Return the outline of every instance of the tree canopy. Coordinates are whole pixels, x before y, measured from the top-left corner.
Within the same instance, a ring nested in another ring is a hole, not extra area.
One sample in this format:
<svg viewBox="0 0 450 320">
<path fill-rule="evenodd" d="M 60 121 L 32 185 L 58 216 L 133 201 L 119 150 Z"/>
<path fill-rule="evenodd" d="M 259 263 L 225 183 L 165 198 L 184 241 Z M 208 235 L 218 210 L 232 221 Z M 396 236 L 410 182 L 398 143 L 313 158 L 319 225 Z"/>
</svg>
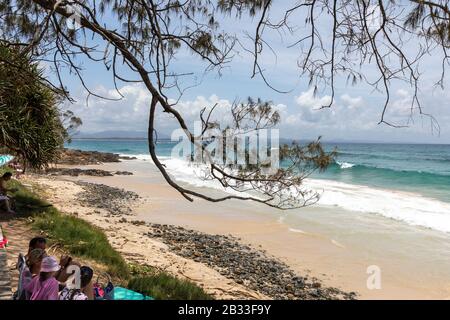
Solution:
<svg viewBox="0 0 450 320">
<path fill-rule="evenodd" d="M 22 46 L 24 51 L 53 65 L 57 81 L 51 85 L 70 99 L 61 74 L 65 70 L 78 77 L 89 94 L 99 96 L 86 83 L 79 57 L 103 64 L 110 73 L 120 96 L 117 83 L 141 82 L 152 96 L 148 125 L 149 151 L 154 162 L 168 183 L 190 201 L 195 197 L 217 202 L 231 199 L 252 200 L 283 209 L 297 208 L 317 201 L 317 195 L 303 188 L 303 180 L 316 170 L 329 163 L 332 155 L 324 153 L 317 141 L 304 148 L 296 146 L 282 152 L 293 160 L 296 170 L 279 169 L 276 173 L 265 175 L 258 169 L 244 174 L 232 172 L 208 158 L 209 176 L 223 185 L 241 190 L 240 186 L 246 185 L 261 196 L 235 195 L 214 197 L 180 185 L 172 179 L 156 154 L 154 137 L 157 126 L 157 110 L 161 110 L 173 117 L 192 142 L 202 148 L 201 140 L 209 135 L 208 130 L 216 125 L 213 110 L 205 110 L 201 119 L 204 129 L 200 136 L 195 136 L 177 108 L 177 101 L 192 84 L 185 84 L 188 74 L 178 72 L 172 63 L 179 56 L 187 52 L 202 60 L 206 71 L 221 71 L 240 49 L 253 57 L 251 77 L 261 77 L 270 88 L 280 92 L 284 90 L 274 87 L 266 74 L 262 55 L 268 50 L 276 53 L 270 42 L 270 32 L 290 36 L 288 46 L 297 50 L 298 58 L 293 64 L 302 76 L 307 77 L 314 90 L 330 91 L 331 101 L 322 108 L 333 107 L 337 77 L 346 77 L 351 84 L 363 83 L 384 94 L 385 100 L 380 116 L 380 123 L 395 126 L 386 119 L 386 112 L 390 105 L 390 88 L 393 82 L 399 81 L 409 84 L 414 94 L 411 100 L 411 113 L 424 114 L 418 94 L 421 74 L 419 66 L 424 56 L 434 55 L 442 61 L 442 76 L 435 81 L 437 86 L 444 86 L 446 69 L 449 63 L 450 29 L 450 11 L 447 0 L 297 0 L 276 2 L 272 0 L 167 0 L 11 0 L 0 3 L 1 37 L 9 43 Z M 247 121 L 249 117 L 239 118 L 240 114 L 251 115 L 254 131 L 274 126 L 277 121 L 265 121 L 263 127 L 259 120 L 278 117 L 271 103 L 254 99 L 260 107 L 255 108 L 254 103 L 236 103 L 232 108 L 234 130 L 239 133 L 242 121 Z M 243 37 L 230 30 L 224 20 L 234 22 L 252 17 L 253 28 Z M 373 79 L 366 76 L 363 68 L 370 63 L 377 71 Z M 275 15 L 274 7 L 282 7 L 283 15 Z M 298 173 L 293 180 L 292 172 Z M 171 96 L 176 91 L 179 97 Z"/>
<path fill-rule="evenodd" d="M 37 63 L 33 62 L 29 55 L 23 55 L 20 48 L 8 46 L 4 43 L 0 43 L 0 145 L 3 150 L 20 157 L 29 166 L 39 169 L 56 160 L 64 141 L 68 137 L 68 133 L 62 124 L 58 104 L 59 97 L 42 79 L 42 72 Z"/>
</svg>

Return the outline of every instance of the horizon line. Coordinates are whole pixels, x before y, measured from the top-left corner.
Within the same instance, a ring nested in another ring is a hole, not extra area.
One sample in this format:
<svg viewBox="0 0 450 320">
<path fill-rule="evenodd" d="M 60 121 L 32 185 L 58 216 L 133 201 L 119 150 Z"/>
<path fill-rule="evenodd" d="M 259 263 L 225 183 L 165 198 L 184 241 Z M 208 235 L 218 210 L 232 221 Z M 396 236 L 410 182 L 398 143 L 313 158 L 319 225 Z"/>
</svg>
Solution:
<svg viewBox="0 0 450 320">
<path fill-rule="evenodd" d="M 387 144 L 396 145 L 400 144 L 409 145 L 443 145 L 445 146 L 450 145 L 450 143 L 421 142 L 392 142 L 382 141 L 346 140 L 332 140 L 322 139 L 321 142 L 329 144 L 333 143 L 364 144 Z M 143 137 L 83 137 L 75 137 L 71 139 L 72 141 L 89 140 L 122 140 L 147 141 L 147 138 Z M 280 140 L 285 140 L 305 142 L 313 141 L 318 139 L 303 139 L 285 138 L 281 137 Z M 157 141 L 168 142 L 176 142 L 178 141 L 173 141 L 169 138 L 162 138 Z"/>
</svg>

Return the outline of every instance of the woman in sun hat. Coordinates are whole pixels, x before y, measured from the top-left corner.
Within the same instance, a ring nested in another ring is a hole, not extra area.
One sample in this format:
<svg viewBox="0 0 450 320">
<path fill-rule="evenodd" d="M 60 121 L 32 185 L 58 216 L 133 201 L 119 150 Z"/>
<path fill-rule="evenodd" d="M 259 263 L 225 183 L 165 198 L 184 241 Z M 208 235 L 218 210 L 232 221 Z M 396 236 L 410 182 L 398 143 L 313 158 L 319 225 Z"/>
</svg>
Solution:
<svg viewBox="0 0 450 320">
<path fill-rule="evenodd" d="M 27 286 L 26 289 L 31 295 L 30 300 L 59 300 L 58 291 L 59 284 L 54 276 L 56 272 L 61 268 L 56 258 L 51 256 L 49 256 L 42 259 L 41 268 L 39 276 L 34 278 Z"/>
</svg>

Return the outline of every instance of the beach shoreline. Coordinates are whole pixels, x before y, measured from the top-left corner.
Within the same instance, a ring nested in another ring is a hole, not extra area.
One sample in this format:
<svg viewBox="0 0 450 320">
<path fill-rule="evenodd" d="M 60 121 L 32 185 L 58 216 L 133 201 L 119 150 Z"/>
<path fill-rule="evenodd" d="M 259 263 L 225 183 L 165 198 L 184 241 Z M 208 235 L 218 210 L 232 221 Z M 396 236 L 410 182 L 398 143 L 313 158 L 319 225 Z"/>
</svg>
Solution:
<svg viewBox="0 0 450 320">
<path fill-rule="evenodd" d="M 68 180 L 64 177 L 49 177 L 41 175 L 30 175 L 23 178 L 24 182 L 45 190 L 44 197 L 63 214 L 72 215 L 87 221 L 103 230 L 113 248 L 123 256 L 127 262 L 144 266 L 148 265 L 160 270 L 168 272 L 183 279 L 187 279 L 195 283 L 217 299 L 268 299 L 268 297 L 247 289 L 225 278 L 215 271 L 191 260 L 175 255 L 163 242 L 147 237 L 142 236 L 148 232 L 148 227 L 138 221 L 131 211 L 114 215 L 109 212 L 112 207 L 106 206 L 102 209 L 79 200 L 79 195 L 85 192 L 81 184 Z M 125 205 L 126 201 L 121 203 Z"/>
<path fill-rule="evenodd" d="M 232 201 L 218 205 L 202 201 L 188 202 L 166 184 L 150 161 L 134 160 L 126 160 L 121 162 L 82 166 L 72 166 L 77 168 L 105 170 L 112 172 L 128 171 L 134 175 L 90 176 L 82 174 L 76 177 L 70 176 L 35 177 L 37 181 L 57 188 L 52 192 L 56 198 L 50 200 L 64 211 L 73 212 L 73 204 L 67 203 L 67 193 L 58 191 L 65 184 L 81 181 L 123 188 L 139 194 L 144 200 L 133 208 L 133 219 L 148 223 L 180 227 L 208 234 L 231 235 L 242 243 L 265 251 L 276 259 L 286 264 L 298 274 L 318 279 L 322 286 L 339 288 L 347 292 L 356 291 L 361 299 L 447 299 L 450 295 L 445 278 L 441 285 L 425 279 L 415 284 L 412 275 L 406 272 L 403 276 L 395 272 L 409 263 L 406 259 L 396 266 L 396 260 L 389 266 L 383 261 L 383 272 L 392 265 L 396 268 L 383 273 L 383 290 L 369 290 L 366 285 L 368 276 L 367 269 L 373 258 L 361 259 L 359 251 L 337 238 L 329 238 L 325 232 L 311 232 L 307 225 L 303 228 L 291 228 L 282 220 L 290 218 L 280 213 L 274 215 L 259 205 L 250 205 Z M 158 251 L 147 252 L 136 243 L 132 246 L 127 244 L 121 250 L 124 254 L 151 255 L 161 255 Z M 105 217 L 99 218 L 97 213 L 84 216 L 81 209 L 76 209 L 79 216 L 94 223 L 105 225 Z M 122 236 L 137 239 L 135 234 L 140 226 L 134 226 Z M 190 259 L 182 258 L 194 263 L 191 271 L 195 273 L 195 269 L 201 270 L 205 265 Z M 249 298 L 248 293 L 241 295 L 235 292 L 225 298 Z M 203 280 L 189 276 L 204 287 L 209 282 L 203 274 Z M 225 277 L 216 282 L 224 290 L 225 285 L 229 279 Z M 233 281 L 231 287 L 240 287 L 245 293 L 246 288 Z M 166 244 L 160 242 L 158 246 L 170 250 Z M 108 236 L 113 230 L 106 223 Z M 178 268 L 171 271 L 179 275 Z M 255 300 L 263 296 L 251 296 Z M 113 226 L 118 223 L 109 219 Z M 205 276 L 214 279 L 215 275 Z M 59 167 L 72 167 L 65 165 Z"/>
<path fill-rule="evenodd" d="M 165 225 L 150 223 L 137 219 L 133 209 L 145 203 L 147 199 L 142 199 L 136 193 L 97 183 L 77 181 L 72 177 L 34 175 L 26 178 L 27 182 L 44 189 L 47 200 L 63 213 L 86 220 L 104 231 L 114 248 L 121 253 L 128 262 L 144 266 L 150 266 L 170 273 L 178 277 L 192 281 L 217 299 L 250 299 L 254 300 L 269 299 L 354 299 L 356 294 L 323 285 L 321 281 L 308 275 L 298 275 L 285 264 L 264 251 L 251 247 L 231 236 L 204 233 L 174 225 Z"/>
</svg>

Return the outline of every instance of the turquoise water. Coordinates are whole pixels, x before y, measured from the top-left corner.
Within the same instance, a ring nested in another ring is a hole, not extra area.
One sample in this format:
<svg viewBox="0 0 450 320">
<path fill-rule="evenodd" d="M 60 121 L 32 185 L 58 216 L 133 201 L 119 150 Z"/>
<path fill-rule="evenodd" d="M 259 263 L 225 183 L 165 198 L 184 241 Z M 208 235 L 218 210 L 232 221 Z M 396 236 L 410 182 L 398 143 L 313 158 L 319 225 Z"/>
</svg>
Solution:
<svg viewBox="0 0 450 320">
<path fill-rule="evenodd" d="M 450 145 L 371 144 L 352 143 L 324 144 L 325 149 L 330 150 L 336 147 L 338 151 L 337 162 L 331 166 L 324 172 L 313 176 L 316 179 L 323 179 L 378 188 L 407 191 L 438 199 L 450 203 Z M 94 150 L 131 155 L 148 155 L 148 148 L 146 140 L 75 140 L 66 147 L 84 150 Z M 164 142 L 156 145 L 158 155 L 168 157 L 175 143 Z"/>
<path fill-rule="evenodd" d="M 192 204 L 157 199 L 141 212 L 143 219 L 151 211 L 148 220 L 157 223 L 177 224 L 211 233 L 232 233 L 236 229 L 243 241 L 261 245 L 272 254 L 283 257 L 290 265 L 313 270 L 317 274 L 333 272 L 337 277 L 329 277 L 339 285 L 366 295 L 361 297 L 390 298 L 419 297 L 434 298 L 449 297 L 450 209 L 450 145 L 341 144 L 324 144 L 327 151 L 337 147 L 339 155 L 335 164 L 306 183 L 308 188 L 323 188 L 324 192 L 318 204 L 308 208 L 281 212 L 271 208 L 249 202 L 242 203 L 212 204 L 196 201 Z M 126 140 L 78 140 L 67 146 L 73 148 L 136 155 L 141 159 L 149 159 L 146 141 Z M 164 163 L 171 174 L 181 183 L 189 183 L 198 191 L 211 192 L 201 187 L 214 187 L 207 182 L 201 183 L 199 178 L 191 174 L 191 168 L 181 159 L 170 160 L 164 159 Z M 136 174 L 140 186 L 150 177 L 150 183 L 155 183 L 154 168 L 146 175 L 150 163 L 138 160 L 126 162 L 122 165 Z M 373 265 L 382 267 L 383 290 L 367 291 L 366 286 L 366 266 Z M 170 156 L 174 143 L 159 143 L 156 152 L 165 158 Z M 245 229 L 257 213 L 266 218 L 255 224 L 255 230 Z M 285 235 L 280 235 L 283 226 L 287 226 Z M 152 197 L 153 188 L 148 190 L 148 196 Z M 261 223 L 268 226 L 260 230 Z M 274 225 L 275 220 L 282 226 Z M 214 191 L 211 195 L 221 194 Z"/>
<path fill-rule="evenodd" d="M 338 154 L 337 163 L 328 168 L 326 172 L 315 177 L 322 178 L 354 184 L 360 184 L 375 187 L 409 191 L 437 198 L 443 201 L 450 202 L 450 145 L 411 145 L 389 144 L 337 144 Z"/>
</svg>

